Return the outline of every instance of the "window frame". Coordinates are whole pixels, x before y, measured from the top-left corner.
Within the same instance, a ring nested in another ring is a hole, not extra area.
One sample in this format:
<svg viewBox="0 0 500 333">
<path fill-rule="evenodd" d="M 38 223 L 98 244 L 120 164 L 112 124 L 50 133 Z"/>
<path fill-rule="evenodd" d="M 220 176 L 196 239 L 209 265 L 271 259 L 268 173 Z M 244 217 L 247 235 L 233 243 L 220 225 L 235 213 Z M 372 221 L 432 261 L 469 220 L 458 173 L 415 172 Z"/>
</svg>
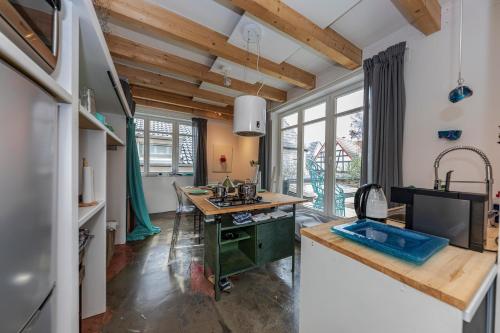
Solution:
<svg viewBox="0 0 500 333">
<path fill-rule="evenodd" d="M 193 132 L 189 135 L 184 134 L 180 135 L 179 130 L 180 125 L 192 126 L 192 121 L 187 119 L 180 119 L 142 114 L 136 114 L 134 118 L 144 120 L 144 165 L 142 175 L 147 177 L 166 176 L 185 176 L 194 172 L 194 160 L 193 163 L 193 172 L 179 172 L 179 153 L 180 149 L 179 144 L 179 136 L 187 136 L 193 138 L 193 150 L 195 149 L 194 144 Z M 172 170 L 164 172 L 150 172 L 150 121 L 159 121 L 172 123 Z"/>
<path fill-rule="evenodd" d="M 304 125 L 305 125 L 325 120 L 326 124 L 325 141 L 325 156 L 326 162 L 324 193 L 325 193 L 323 213 L 331 216 L 335 216 L 336 209 L 335 204 L 335 190 L 336 182 L 335 177 L 336 167 L 336 144 L 332 144 L 332 142 L 336 143 L 336 134 L 337 118 L 347 116 L 364 110 L 364 106 L 344 111 L 340 113 L 336 113 L 336 99 L 364 89 L 363 81 L 359 81 L 337 91 L 292 108 L 284 112 L 278 113 L 278 127 L 277 146 L 279 155 L 276 164 L 279 175 L 278 190 L 282 193 L 282 177 L 281 173 L 282 161 L 282 144 L 281 139 L 283 130 L 293 128 L 297 128 L 297 149 L 298 153 L 297 160 L 297 197 L 303 197 L 303 177 L 304 173 L 303 166 Z M 304 122 L 304 114 L 305 110 L 319 104 L 326 102 L 326 110 L 325 117 L 315 119 L 310 121 Z M 298 113 L 298 121 L 297 125 L 282 128 L 282 119 L 287 116 L 294 113 Z M 312 208 L 306 208 L 316 211 Z"/>
</svg>

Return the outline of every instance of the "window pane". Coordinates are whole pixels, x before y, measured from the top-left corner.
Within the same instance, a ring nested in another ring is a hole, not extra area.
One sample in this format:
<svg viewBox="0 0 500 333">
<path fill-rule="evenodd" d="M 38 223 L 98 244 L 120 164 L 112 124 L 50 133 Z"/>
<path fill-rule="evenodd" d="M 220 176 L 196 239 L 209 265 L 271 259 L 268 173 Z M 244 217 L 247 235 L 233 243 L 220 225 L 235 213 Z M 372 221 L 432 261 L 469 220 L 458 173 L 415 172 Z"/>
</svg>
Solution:
<svg viewBox="0 0 500 333">
<path fill-rule="evenodd" d="M 317 119 L 325 117 L 326 113 L 326 103 L 322 103 L 320 104 L 304 110 L 304 122 L 306 122 Z"/>
<path fill-rule="evenodd" d="M 179 125 L 179 134 L 182 135 L 192 135 L 192 125 L 180 124 Z"/>
<path fill-rule="evenodd" d="M 303 197 L 310 199 L 313 201 L 304 205 L 314 209 L 320 210 L 324 210 L 324 194 L 325 172 L 325 139 L 326 121 L 322 121 L 310 124 L 304 126 L 303 134 L 304 138 L 304 144 L 303 159 L 304 163 L 303 180 Z"/>
<path fill-rule="evenodd" d="M 135 133 L 138 152 L 140 164 L 141 172 L 144 172 L 144 119 L 138 118 L 134 118 L 134 122 L 136 126 L 136 130 Z"/>
<path fill-rule="evenodd" d="M 354 195 L 360 185 L 361 161 L 362 140 L 363 128 L 363 113 L 361 111 L 354 114 L 337 117 L 336 133 L 337 133 L 335 154 L 336 156 L 336 169 L 335 208 L 336 206 L 335 214 L 339 216 L 352 217 L 356 215 L 354 209 Z"/>
<path fill-rule="evenodd" d="M 136 130 L 139 131 L 144 131 L 144 119 L 138 118 L 134 118 L 134 122 L 136 126 Z"/>
<path fill-rule="evenodd" d="M 281 133 L 281 149 L 282 153 L 281 164 L 281 168 L 280 172 L 283 183 L 282 184 L 282 193 L 297 196 L 297 149 L 298 131 L 296 127 L 291 129 L 283 130 Z"/>
<path fill-rule="evenodd" d="M 281 128 L 286 128 L 292 126 L 294 126 L 298 124 L 298 113 L 293 113 L 293 114 L 283 117 L 281 121 Z"/>
<path fill-rule="evenodd" d="M 179 158 L 178 172 L 182 173 L 193 172 L 193 140 L 192 136 L 187 136 L 179 135 Z"/>
<path fill-rule="evenodd" d="M 173 123 L 164 121 L 150 120 L 149 147 L 149 172 L 172 172 L 172 163 L 173 139 L 172 135 L 173 127 Z"/>
<path fill-rule="evenodd" d="M 336 113 L 339 113 L 355 109 L 363 106 L 364 93 L 363 89 L 351 93 L 343 96 L 336 99 Z"/>
</svg>

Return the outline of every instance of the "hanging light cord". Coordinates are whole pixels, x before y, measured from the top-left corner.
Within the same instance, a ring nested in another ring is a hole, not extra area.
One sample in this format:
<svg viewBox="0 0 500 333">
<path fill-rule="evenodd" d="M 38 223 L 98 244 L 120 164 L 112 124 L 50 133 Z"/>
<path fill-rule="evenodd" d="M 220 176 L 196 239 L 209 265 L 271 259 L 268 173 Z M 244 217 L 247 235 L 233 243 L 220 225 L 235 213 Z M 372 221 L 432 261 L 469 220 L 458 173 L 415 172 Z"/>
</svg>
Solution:
<svg viewBox="0 0 500 333">
<path fill-rule="evenodd" d="M 462 49 L 463 29 L 463 0 L 461 0 L 460 7 L 460 20 L 459 39 L 459 73 L 458 82 L 459 86 L 463 86 L 464 80 L 462 76 Z"/>
<path fill-rule="evenodd" d="M 260 72 L 259 65 L 260 55 L 261 51 L 260 46 L 260 36 L 257 36 L 257 52 L 258 50 L 257 57 L 256 66 L 257 70 L 261 76 L 261 84 L 257 92 L 257 96 L 259 96 L 259 94 L 262 88 L 263 88 L 264 82 L 262 75 Z"/>
</svg>

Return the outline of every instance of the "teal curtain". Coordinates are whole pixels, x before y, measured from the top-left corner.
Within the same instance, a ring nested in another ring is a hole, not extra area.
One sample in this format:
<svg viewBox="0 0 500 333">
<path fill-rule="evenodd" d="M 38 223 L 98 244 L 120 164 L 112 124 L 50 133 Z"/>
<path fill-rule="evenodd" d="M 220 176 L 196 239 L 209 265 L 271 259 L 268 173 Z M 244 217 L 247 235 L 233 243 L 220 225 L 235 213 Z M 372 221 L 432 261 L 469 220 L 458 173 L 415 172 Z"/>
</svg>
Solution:
<svg viewBox="0 0 500 333">
<path fill-rule="evenodd" d="M 136 219 L 136 224 L 134 230 L 127 235 L 127 241 L 143 240 L 148 236 L 159 233 L 161 229 L 151 223 L 144 195 L 141 175 L 140 164 L 135 135 L 135 124 L 133 118 L 127 118 L 127 141 L 126 152 L 127 174 L 127 189 L 130 197 L 132 206 Z"/>
</svg>

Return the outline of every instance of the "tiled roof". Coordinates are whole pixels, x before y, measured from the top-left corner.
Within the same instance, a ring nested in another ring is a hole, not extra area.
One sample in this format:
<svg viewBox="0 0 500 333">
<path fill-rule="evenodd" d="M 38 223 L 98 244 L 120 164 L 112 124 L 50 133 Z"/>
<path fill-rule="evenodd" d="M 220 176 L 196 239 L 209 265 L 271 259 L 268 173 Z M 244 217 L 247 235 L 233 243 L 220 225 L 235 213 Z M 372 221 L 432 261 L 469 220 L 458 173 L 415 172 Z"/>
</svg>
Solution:
<svg viewBox="0 0 500 333">
<path fill-rule="evenodd" d="M 358 143 L 359 142 L 348 140 L 350 139 L 345 138 L 341 138 L 337 137 L 337 144 L 352 158 L 359 157 L 361 153 L 361 148 Z"/>
<path fill-rule="evenodd" d="M 179 153 L 180 151 L 179 160 L 179 164 L 193 164 L 193 146 L 192 137 L 190 136 L 180 136 L 179 139 Z"/>
</svg>

